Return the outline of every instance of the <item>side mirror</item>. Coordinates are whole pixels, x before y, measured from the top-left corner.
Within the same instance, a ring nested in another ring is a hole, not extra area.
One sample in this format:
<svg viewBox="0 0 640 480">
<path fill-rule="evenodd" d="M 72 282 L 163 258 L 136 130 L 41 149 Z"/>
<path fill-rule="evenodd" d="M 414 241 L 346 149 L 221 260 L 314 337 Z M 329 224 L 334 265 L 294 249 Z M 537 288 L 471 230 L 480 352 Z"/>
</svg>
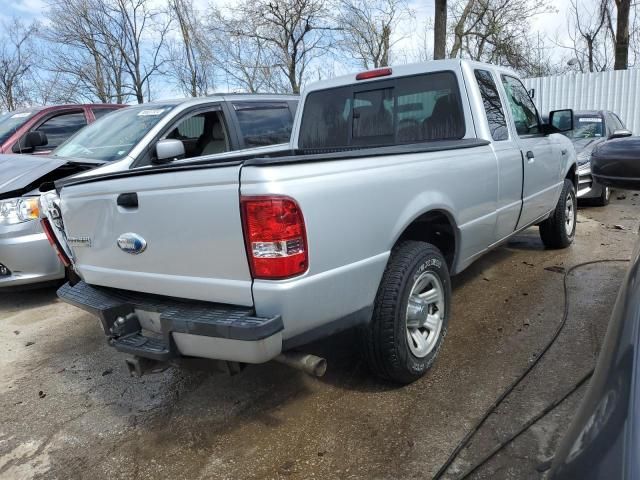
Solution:
<svg viewBox="0 0 640 480">
<path fill-rule="evenodd" d="M 574 115 L 572 109 L 563 109 L 549 112 L 549 124 L 552 128 L 550 133 L 559 133 L 571 131 L 574 127 L 573 123 Z"/>
<path fill-rule="evenodd" d="M 164 164 L 171 163 L 172 161 L 181 159 L 185 157 L 185 149 L 182 141 L 175 139 L 164 139 L 157 142 L 156 147 L 156 156 L 152 163 L 157 164 Z"/>
<path fill-rule="evenodd" d="M 12 149 L 14 153 L 19 153 L 23 151 L 28 151 L 30 152 L 39 147 L 48 145 L 48 140 L 46 134 L 41 131 L 29 131 L 21 137 L 19 141 L 14 145 L 13 149 Z"/>
<path fill-rule="evenodd" d="M 612 139 L 629 137 L 633 135 L 632 132 L 626 129 L 617 129 L 613 131 L 613 132 L 608 138 L 608 139 Z"/>
<path fill-rule="evenodd" d="M 591 155 L 591 173 L 598 183 L 614 188 L 640 190 L 640 137 L 628 137 L 599 144 L 593 151 Z"/>
</svg>

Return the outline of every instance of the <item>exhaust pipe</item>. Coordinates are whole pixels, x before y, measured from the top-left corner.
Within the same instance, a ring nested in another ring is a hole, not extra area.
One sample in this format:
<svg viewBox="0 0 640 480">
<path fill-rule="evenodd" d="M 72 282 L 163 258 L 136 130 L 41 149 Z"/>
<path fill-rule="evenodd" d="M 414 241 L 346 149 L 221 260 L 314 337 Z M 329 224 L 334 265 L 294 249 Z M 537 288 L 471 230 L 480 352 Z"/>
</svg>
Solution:
<svg viewBox="0 0 640 480">
<path fill-rule="evenodd" d="M 327 365 L 326 359 L 311 354 L 307 354 L 299 352 L 283 352 L 273 359 L 278 362 L 302 371 L 312 376 L 321 377 L 326 373 Z"/>
</svg>

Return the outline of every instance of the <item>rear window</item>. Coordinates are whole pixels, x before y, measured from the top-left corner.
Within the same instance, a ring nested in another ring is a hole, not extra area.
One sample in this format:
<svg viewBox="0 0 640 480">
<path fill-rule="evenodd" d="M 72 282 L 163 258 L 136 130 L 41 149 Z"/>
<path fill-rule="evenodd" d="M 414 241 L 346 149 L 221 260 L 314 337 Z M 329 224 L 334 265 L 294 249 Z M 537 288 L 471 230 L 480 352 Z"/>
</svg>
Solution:
<svg viewBox="0 0 640 480">
<path fill-rule="evenodd" d="M 291 134 L 293 119 L 291 112 L 287 104 L 262 105 L 250 104 L 234 104 L 238 121 L 240 125 L 240 130 L 246 147 L 255 147 L 264 146 L 288 142 Z"/>
<path fill-rule="evenodd" d="M 350 147 L 368 147 L 415 143 L 463 138 L 465 133 L 464 119 L 456 76 L 451 72 L 438 72 L 388 80 L 383 80 L 312 92 L 307 96 L 302 121 L 299 142 L 300 148 L 311 149 Z"/>
</svg>

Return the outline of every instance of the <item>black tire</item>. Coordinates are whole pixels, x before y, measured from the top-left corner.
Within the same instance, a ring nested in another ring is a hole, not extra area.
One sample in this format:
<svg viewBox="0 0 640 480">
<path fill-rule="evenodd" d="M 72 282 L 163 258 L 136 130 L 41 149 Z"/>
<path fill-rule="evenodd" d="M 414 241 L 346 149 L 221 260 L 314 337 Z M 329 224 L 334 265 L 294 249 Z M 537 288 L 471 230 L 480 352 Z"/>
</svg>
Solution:
<svg viewBox="0 0 640 480">
<path fill-rule="evenodd" d="M 449 273 L 445 259 L 436 247 L 428 243 L 416 241 L 405 241 L 396 246 L 392 252 L 377 293 L 372 319 L 369 325 L 363 328 L 363 350 L 365 358 L 372 372 L 383 379 L 403 384 L 408 384 L 422 377 L 431 366 L 437 356 L 447 332 L 451 298 L 451 286 Z M 435 277 L 440 283 L 438 290 L 442 292 L 440 304 L 444 306 L 439 334 L 434 333 L 430 351 L 421 357 L 414 355 L 408 343 L 407 310 L 411 291 L 424 276 Z"/>
<path fill-rule="evenodd" d="M 600 197 L 596 198 L 593 199 L 593 205 L 598 206 L 606 206 L 609 204 L 610 196 L 610 191 L 609 187 L 602 186 L 602 189 Z"/>
<path fill-rule="evenodd" d="M 577 200 L 574 185 L 570 180 L 565 179 L 561 194 L 555 209 L 551 216 L 539 225 L 540 236 L 545 247 L 556 249 L 568 247 L 573 241 L 575 237 L 577 213 Z M 567 199 L 571 195 L 571 208 L 573 213 L 572 220 L 567 214 Z M 572 226 L 571 233 L 568 232 L 566 226 L 571 220 Z"/>
</svg>

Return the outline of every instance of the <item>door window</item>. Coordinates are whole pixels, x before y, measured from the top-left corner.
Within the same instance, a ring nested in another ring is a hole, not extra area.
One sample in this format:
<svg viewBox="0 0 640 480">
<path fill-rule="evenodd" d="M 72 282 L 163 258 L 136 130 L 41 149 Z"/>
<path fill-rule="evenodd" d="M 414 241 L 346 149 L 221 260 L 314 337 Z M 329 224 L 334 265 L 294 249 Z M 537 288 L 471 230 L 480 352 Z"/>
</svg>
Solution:
<svg viewBox="0 0 640 480">
<path fill-rule="evenodd" d="M 517 79 L 511 76 L 503 75 L 502 80 L 515 124 L 517 133 L 522 136 L 523 135 L 540 134 L 540 123 L 538 113 L 535 106 L 523 84 Z"/>
<path fill-rule="evenodd" d="M 226 152 L 230 150 L 230 142 L 221 112 L 217 111 L 200 112 L 182 119 L 164 138 L 168 138 L 181 140 L 185 148 L 185 158 L 189 158 Z"/>
<path fill-rule="evenodd" d="M 245 147 L 257 147 L 289 142 L 293 121 L 293 117 L 287 104 L 263 106 L 256 104 L 233 104 L 240 127 L 240 132 L 244 141 Z"/>
<path fill-rule="evenodd" d="M 612 112 L 612 115 L 619 125 L 620 126 L 615 128 L 626 129 L 625 125 L 624 124 L 621 120 L 617 114 Z"/>
<path fill-rule="evenodd" d="M 36 129 L 45 133 L 48 141 L 46 148 L 49 149 L 55 148 L 61 144 L 77 131 L 87 125 L 86 119 L 83 112 L 75 112 L 73 113 L 61 114 L 53 117 L 47 120 Z"/>
<path fill-rule="evenodd" d="M 508 131 L 505 116 L 498 89 L 491 73 L 485 70 L 475 70 L 475 75 L 481 94 L 485 110 L 488 123 L 493 140 L 500 141 L 508 139 Z"/>
</svg>

